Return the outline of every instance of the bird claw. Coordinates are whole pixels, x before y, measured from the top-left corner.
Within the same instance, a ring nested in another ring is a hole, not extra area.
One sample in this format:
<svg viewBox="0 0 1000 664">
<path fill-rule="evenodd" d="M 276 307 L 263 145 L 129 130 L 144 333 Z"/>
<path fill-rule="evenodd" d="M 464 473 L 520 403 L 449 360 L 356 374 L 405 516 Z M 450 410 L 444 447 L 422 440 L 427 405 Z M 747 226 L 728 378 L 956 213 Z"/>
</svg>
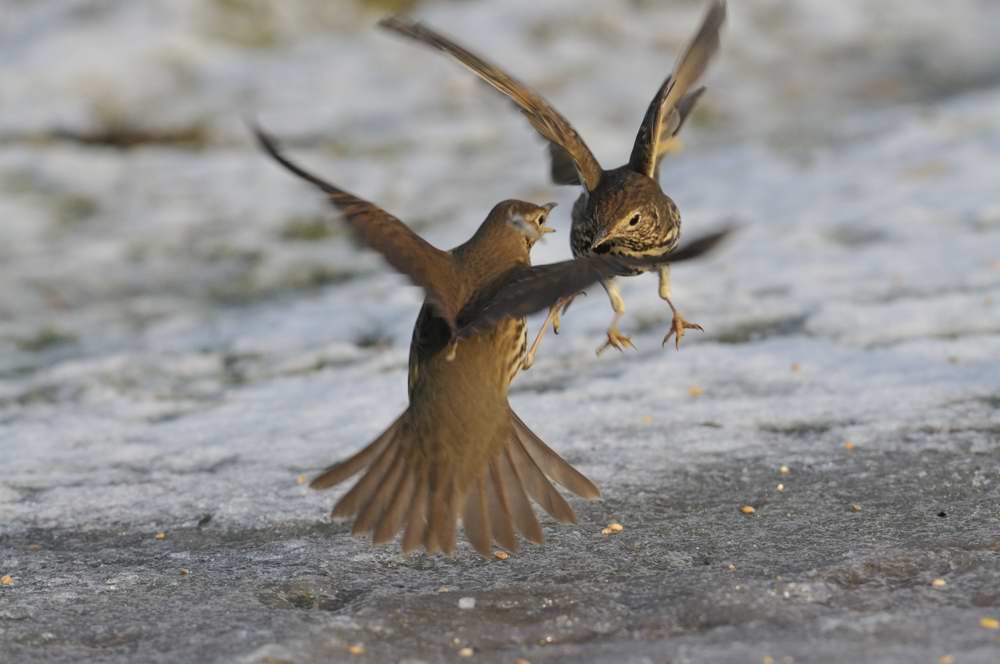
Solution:
<svg viewBox="0 0 1000 664">
<path fill-rule="evenodd" d="M 599 356 L 610 347 L 613 347 L 620 351 L 624 351 L 626 347 L 636 349 L 630 338 L 624 335 L 616 328 L 612 328 L 607 331 L 607 341 L 599 347 L 595 353 Z"/>
<path fill-rule="evenodd" d="M 581 295 L 586 296 L 586 291 L 582 291 L 566 299 L 564 303 L 560 305 L 557 303 L 552 319 L 553 334 L 559 335 L 561 320 L 561 315 L 564 315 L 568 310 L 576 297 Z"/>
<path fill-rule="evenodd" d="M 703 332 L 703 327 L 698 324 L 686 321 L 679 313 L 675 313 L 671 325 L 663 339 L 662 344 L 664 347 L 673 335 L 675 338 L 675 349 L 678 350 L 681 340 L 687 329 L 695 329 Z"/>
</svg>

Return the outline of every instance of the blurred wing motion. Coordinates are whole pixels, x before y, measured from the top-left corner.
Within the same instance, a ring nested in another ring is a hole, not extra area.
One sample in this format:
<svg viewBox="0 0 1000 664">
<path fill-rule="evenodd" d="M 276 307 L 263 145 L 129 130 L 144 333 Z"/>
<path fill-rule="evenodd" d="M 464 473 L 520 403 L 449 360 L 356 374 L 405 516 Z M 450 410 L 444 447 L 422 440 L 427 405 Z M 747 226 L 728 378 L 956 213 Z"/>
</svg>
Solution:
<svg viewBox="0 0 1000 664">
<path fill-rule="evenodd" d="M 261 147 L 284 168 L 322 190 L 331 202 L 342 214 L 344 219 L 360 242 L 381 254 L 390 265 L 425 290 L 427 300 L 454 332 L 458 313 L 455 303 L 463 301 L 464 281 L 450 254 L 438 249 L 424 240 L 398 219 L 370 202 L 357 197 L 311 174 L 290 161 L 281 154 L 274 139 L 255 125 L 253 131 Z"/>
<path fill-rule="evenodd" d="M 590 150 L 570 123 L 536 92 L 493 65 L 425 25 L 399 17 L 389 17 L 380 22 L 380 26 L 433 47 L 450 55 L 497 90 L 510 98 L 519 108 L 539 134 L 550 142 L 550 153 L 552 157 L 552 177 L 557 184 L 583 184 L 589 191 L 595 188 L 602 174 L 602 169 Z"/>
<path fill-rule="evenodd" d="M 493 297 L 482 303 L 474 302 L 459 314 L 459 336 L 467 336 L 496 323 L 507 316 L 521 317 L 546 309 L 563 298 L 577 294 L 596 282 L 616 276 L 632 274 L 637 270 L 648 270 L 664 264 L 686 261 L 699 257 L 713 250 L 720 242 L 734 231 L 734 226 L 704 235 L 669 254 L 659 256 L 631 257 L 596 254 L 545 265 L 519 267 L 509 274 L 503 285 Z"/>
<path fill-rule="evenodd" d="M 688 90 L 701 78 L 720 44 L 720 30 L 726 15 L 726 3 L 722 0 L 714 0 L 698 32 L 682 54 L 673 74 L 666 79 L 657 92 L 648 108 L 637 135 L 629 163 L 632 170 L 655 178 L 662 152 L 658 147 L 661 142 L 677 133 L 703 91 L 699 89 L 688 94 Z"/>
</svg>

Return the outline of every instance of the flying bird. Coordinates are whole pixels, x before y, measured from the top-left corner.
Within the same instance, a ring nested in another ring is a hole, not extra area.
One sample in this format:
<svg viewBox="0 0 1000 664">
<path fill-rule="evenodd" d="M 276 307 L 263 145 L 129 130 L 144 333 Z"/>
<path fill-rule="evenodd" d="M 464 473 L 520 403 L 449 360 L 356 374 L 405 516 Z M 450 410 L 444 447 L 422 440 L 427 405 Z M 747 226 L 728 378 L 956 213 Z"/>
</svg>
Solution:
<svg viewBox="0 0 1000 664">
<path fill-rule="evenodd" d="M 571 249 L 574 256 L 607 255 L 637 258 L 662 256 L 674 250 L 680 238 L 681 219 L 678 207 L 659 185 L 659 166 L 671 140 L 679 131 L 705 89 L 695 87 L 719 47 L 721 27 L 725 21 L 726 5 L 723 0 L 713 0 L 696 35 L 682 53 L 671 76 L 667 77 L 648 106 L 626 165 L 605 171 L 572 125 L 539 94 L 498 67 L 422 23 L 399 17 L 389 17 L 380 22 L 380 26 L 445 52 L 512 100 L 539 134 L 548 141 L 551 163 L 551 177 L 556 184 L 579 185 L 584 189 L 572 208 Z M 607 331 L 607 341 L 598 348 L 598 354 L 608 348 L 634 347 L 630 339 L 619 331 L 618 324 L 626 309 L 613 276 L 600 280 L 610 299 L 614 314 Z M 657 264 L 660 297 L 668 303 L 674 317 L 663 341 L 664 346 L 673 335 L 677 349 L 686 329 L 702 329 L 700 325 L 686 321 L 672 301 L 669 264 Z M 576 294 L 571 294 L 551 307 L 549 315 L 531 346 L 524 366 L 528 368 L 550 321 L 558 333 L 560 317 Z M 646 271 L 638 269 L 628 275 Z"/>
<path fill-rule="evenodd" d="M 408 406 L 385 431 L 356 454 L 327 468 L 310 483 L 313 488 L 326 490 L 362 472 L 361 477 L 333 508 L 334 517 L 354 516 L 353 534 L 372 533 L 373 543 L 389 542 L 402 530 L 402 551 L 454 552 L 458 519 L 475 550 L 489 557 L 493 541 L 510 550 L 519 549 L 518 532 L 529 541 L 541 543 L 544 536 L 530 501 L 535 501 L 559 522 L 575 522 L 574 512 L 552 482 L 590 501 L 600 497 L 597 487 L 544 443 L 513 411 L 507 398 L 509 384 L 521 368 L 527 345 L 525 317 L 602 279 L 654 265 L 652 260 L 688 260 L 713 249 L 728 231 L 710 234 L 667 257 L 637 259 L 597 254 L 542 266 L 530 266 L 530 248 L 549 228 L 544 225 L 553 204 L 540 206 L 511 199 L 495 205 L 470 240 L 449 251 L 438 250 L 385 210 L 309 173 L 284 157 L 272 137 L 254 128 L 260 146 L 283 167 L 321 190 L 359 241 L 378 252 L 394 268 L 424 290 L 425 298 L 413 330 L 408 370 Z"/>
</svg>

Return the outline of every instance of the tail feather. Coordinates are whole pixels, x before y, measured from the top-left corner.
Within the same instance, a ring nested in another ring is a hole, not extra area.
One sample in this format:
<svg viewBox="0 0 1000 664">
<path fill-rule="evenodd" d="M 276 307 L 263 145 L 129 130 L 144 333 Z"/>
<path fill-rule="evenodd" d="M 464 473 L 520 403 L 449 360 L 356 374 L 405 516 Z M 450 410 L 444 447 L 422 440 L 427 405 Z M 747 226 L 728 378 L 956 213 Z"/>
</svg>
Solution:
<svg viewBox="0 0 1000 664">
<path fill-rule="evenodd" d="M 381 520 L 385 509 L 397 492 L 406 463 L 404 455 L 398 450 L 394 460 L 385 474 L 374 489 L 371 496 L 359 511 L 352 529 L 352 534 L 357 535 L 373 530 Z"/>
<path fill-rule="evenodd" d="M 370 444 L 344 461 L 335 464 L 329 467 L 320 475 L 311 481 L 310 487 L 319 490 L 329 488 L 346 480 L 371 464 L 374 460 L 395 438 L 400 428 L 403 417 L 402 414 L 395 422 Z"/>
<path fill-rule="evenodd" d="M 378 487 L 386 472 L 400 452 L 400 447 L 396 445 L 390 445 L 385 448 L 370 467 L 363 477 L 336 503 L 332 511 L 332 516 L 336 517 L 353 515 L 364 505 L 368 502 Z"/>
<path fill-rule="evenodd" d="M 392 540 L 400 529 L 408 509 L 412 509 L 413 500 L 416 487 L 416 479 L 414 470 L 407 469 L 405 473 L 401 484 L 387 507 L 381 520 L 375 529 L 373 539 L 373 544 L 382 544 Z"/>
<path fill-rule="evenodd" d="M 563 523 L 576 523 L 576 518 L 572 509 L 558 491 L 555 489 L 529 455 L 518 437 L 514 436 L 507 448 L 516 472 L 528 494 L 552 516 L 557 520 Z"/>
<path fill-rule="evenodd" d="M 451 477 L 442 482 L 436 491 L 432 491 L 431 496 L 432 505 L 430 530 L 437 545 L 443 553 L 450 555 L 455 550 L 457 538 L 457 531 L 456 522 L 457 518 L 455 478 Z"/>
<path fill-rule="evenodd" d="M 418 548 L 424 540 L 424 534 L 427 529 L 427 512 L 429 485 L 426 470 L 421 472 L 414 489 L 413 498 L 407 518 L 407 523 L 402 546 L 404 553 L 409 553 Z"/>
<path fill-rule="evenodd" d="M 509 450 L 505 449 L 501 452 L 496 460 L 497 469 L 501 478 L 501 483 L 507 490 L 508 503 L 512 517 L 517 528 L 525 538 L 534 543 L 539 544 L 543 543 L 544 537 L 542 530 L 525 489 L 514 467 Z"/>
<path fill-rule="evenodd" d="M 466 538 L 481 555 L 491 556 L 493 541 L 511 551 L 519 550 L 517 531 L 530 542 L 541 543 L 545 538 L 531 503 L 532 499 L 561 523 L 576 523 L 575 513 L 550 480 L 591 501 L 599 496 L 598 489 L 543 442 L 512 410 L 511 423 L 505 442 L 475 477 L 459 476 L 454 465 L 444 465 L 432 455 L 428 459 L 425 445 L 417 440 L 405 412 L 378 438 L 352 457 L 327 469 L 310 484 L 317 489 L 332 486 L 364 470 L 362 477 L 334 506 L 333 517 L 357 515 L 351 533 L 358 534 L 371 532 L 374 544 L 390 541 L 403 528 L 402 549 L 407 553 L 422 547 L 429 553 L 440 551 L 450 555 L 456 549 L 457 521 L 461 517 Z"/>
<path fill-rule="evenodd" d="M 578 496 L 588 500 L 597 500 L 600 496 L 600 491 L 591 481 L 573 467 L 548 446 L 533 432 L 526 425 L 517 414 L 511 411 L 512 419 L 516 435 L 537 466 L 548 476 Z"/>
<path fill-rule="evenodd" d="M 463 527 L 467 537 L 477 552 L 484 556 L 490 556 L 492 551 L 491 545 L 493 538 L 490 515 L 488 511 L 483 477 L 481 477 L 467 489 L 463 514 Z"/>
<path fill-rule="evenodd" d="M 426 525 L 423 534 L 423 547 L 428 554 L 432 554 L 441 549 L 433 525 L 436 496 L 436 492 L 440 489 L 436 486 L 436 470 L 432 465 L 426 475 L 427 486 L 425 511 L 426 517 Z"/>
<path fill-rule="evenodd" d="M 497 466 L 498 461 L 494 460 L 490 463 L 488 471 L 488 478 L 486 482 L 486 494 L 487 506 L 494 539 L 503 547 L 516 552 L 519 547 L 506 494 L 507 490 L 502 481 Z"/>
</svg>

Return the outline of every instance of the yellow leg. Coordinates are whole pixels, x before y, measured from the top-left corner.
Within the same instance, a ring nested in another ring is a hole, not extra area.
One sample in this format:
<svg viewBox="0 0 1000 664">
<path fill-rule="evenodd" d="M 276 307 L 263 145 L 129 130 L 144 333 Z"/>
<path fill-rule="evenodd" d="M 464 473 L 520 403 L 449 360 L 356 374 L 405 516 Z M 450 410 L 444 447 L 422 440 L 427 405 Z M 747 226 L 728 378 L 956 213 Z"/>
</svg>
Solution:
<svg viewBox="0 0 1000 664">
<path fill-rule="evenodd" d="M 599 355 L 612 346 L 622 352 L 627 347 L 636 349 L 630 338 L 622 334 L 618 327 L 618 323 L 625 312 L 624 300 L 621 296 L 617 286 L 613 279 L 609 279 L 606 281 L 602 281 L 602 285 L 605 289 L 609 297 L 614 314 L 607 331 L 607 340 L 595 352 Z"/>
<path fill-rule="evenodd" d="M 671 309 L 673 315 L 671 325 L 662 341 L 662 345 L 666 344 L 672 336 L 675 336 L 675 349 L 679 350 L 679 346 L 686 329 L 692 329 L 703 330 L 702 326 L 698 324 L 686 321 L 672 302 L 671 298 L 670 275 L 670 265 L 663 265 L 659 270 L 659 294 L 661 298 L 665 300 Z"/>
</svg>

